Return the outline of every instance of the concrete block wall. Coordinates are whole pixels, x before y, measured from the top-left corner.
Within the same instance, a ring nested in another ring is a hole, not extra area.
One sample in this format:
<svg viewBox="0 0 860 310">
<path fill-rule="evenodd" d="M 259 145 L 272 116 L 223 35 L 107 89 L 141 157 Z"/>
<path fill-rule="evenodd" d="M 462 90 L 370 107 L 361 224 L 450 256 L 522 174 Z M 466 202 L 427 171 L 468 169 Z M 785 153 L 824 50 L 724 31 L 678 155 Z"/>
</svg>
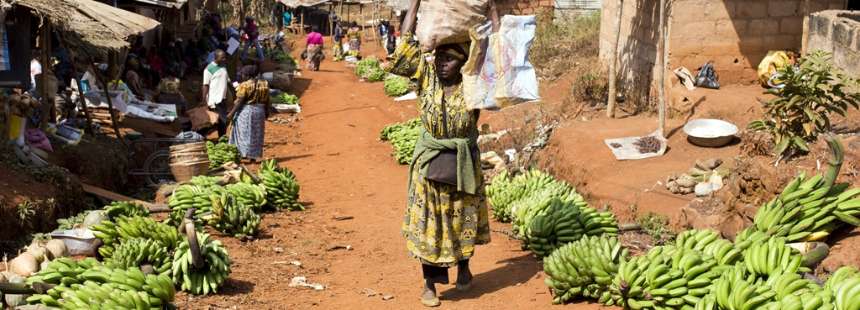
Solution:
<svg viewBox="0 0 860 310">
<path fill-rule="evenodd" d="M 722 84 L 753 83 L 756 79 L 756 67 L 769 50 L 800 50 L 802 45 L 804 17 L 811 13 L 833 8 L 844 8 L 847 0 L 675 0 L 669 19 L 669 71 L 683 65 L 694 73 L 704 62 L 713 61 Z M 620 68 L 625 70 L 620 77 L 627 88 L 633 92 L 627 96 L 635 100 L 649 100 L 654 83 L 653 79 L 657 54 L 656 49 L 658 38 L 658 17 L 657 0 L 627 0 L 623 9 Z M 606 67 L 614 44 L 615 16 L 617 9 L 617 1 L 604 1 L 601 28 L 600 57 Z M 675 80 L 671 73 L 666 73 L 667 77 Z"/>
<path fill-rule="evenodd" d="M 807 51 L 822 50 L 833 53 L 833 60 L 836 65 L 856 77 L 860 77 L 860 12 L 852 11 L 840 11 L 832 10 L 812 14 L 808 27 L 805 32 L 808 42 Z"/>
</svg>

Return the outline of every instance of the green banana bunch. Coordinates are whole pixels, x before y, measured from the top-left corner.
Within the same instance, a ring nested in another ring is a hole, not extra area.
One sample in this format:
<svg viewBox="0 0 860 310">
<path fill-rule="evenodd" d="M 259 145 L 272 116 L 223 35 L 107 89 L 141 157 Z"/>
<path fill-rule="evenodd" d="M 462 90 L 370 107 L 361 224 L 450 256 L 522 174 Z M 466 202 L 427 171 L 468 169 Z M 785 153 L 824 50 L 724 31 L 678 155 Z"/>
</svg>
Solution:
<svg viewBox="0 0 860 310">
<path fill-rule="evenodd" d="M 172 223 L 180 223 L 188 210 L 195 208 L 195 218 L 199 218 L 210 212 L 212 207 L 210 196 L 214 194 L 219 194 L 224 192 L 224 188 L 217 185 L 202 185 L 186 184 L 176 188 L 168 201 L 168 205 L 171 210 L 170 217 Z"/>
<path fill-rule="evenodd" d="M 393 155 L 399 164 L 407 164 L 411 162 L 415 146 L 421 132 L 423 125 L 418 117 L 404 122 L 392 124 L 383 128 L 380 133 L 380 140 L 385 141 L 389 141 L 394 150 Z"/>
<path fill-rule="evenodd" d="M 711 230 L 687 230 L 678 234 L 675 241 L 675 247 L 682 249 L 688 249 L 701 252 L 703 255 L 713 257 L 719 265 L 733 265 L 743 258 L 742 251 L 736 248 L 733 243 L 720 237 L 718 232 Z"/>
<path fill-rule="evenodd" d="M 265 187 L 261 185 L 250 184 L 243 182 L 226 185 L 225 188 L 227 192 L 237 199 L 238 202 L 246 206 L 249 206 L 255 212 L 262 212 L 263 208 L 266 203 L 266 194 Z"/>
<path fill-rule="evenodd" d="M 547 185 L 518 200 L 511 204 L 511 212 L 514 216 L 513 221 L 513 228 L 515 232 L 522 237 L 525 233 L 528 226 L 531 222 L 533 218 L 548 207 L 551 200 L 557 198 L 563 201 L 572 203 L 578 207 L 583 207 L 587 205 L 583 198 L 564 182 L 555 182 Z"/>
<path fill-rule="evenodd" d="M 524 244 L 538 256 L 543 257 L 548 255 L 557 248 L 567 243 L 574 242 L 585 236 L 597 236 L 605 234 L 612 236 L 617 235 L 618 229 L 614 216 L 609 212 L 598 212 L 592 208 L 584 206 L 584 201 L 564 201 L 559 198 L 551 198 L 547 208 L 534 216 L 523 234 Z"/>
<path fill-rule="evenodd" d="M 562 246 L 544 259 L 544 270 L 547 276 L 544 281 L 549 287 L 554 297 L 553 303 L 560 304 L 581 296 L 587 298 L 598 299 L 601 303 L 612 304 L 613 300 L 610 292 L 607 288 L 612 284 L 612 280 L 618 271 L 619 263 L 625 260 L 628 255 L 627 250 L 622 248 L 616 237 L 590 236 Z"/>
<path fill-rule="evenodd" d="M 196 295 L 213 293 L 217 293 L 217 290 L 228 277 L 231 271 L 230 266 L 231 262 L 227 252 L 219 240 L 212 240 L 208 234 L 202 232 L 198 232 L 197 237 L 201 255 L 204 262 L 200 268 L 195 268 L 192 264 L 192 253 L 187 239 L 182 241 L 173 256 L 173 264 L 172 277 L 174 282 L 180 285 L 181 290 L 189 292 Z"/>
<path fill-rule="evenodd" d="M 262 184 L 265 188 L 267 202 L 265 205 L 274 210 L 287 209 L 293 211 L 300 210 L 304 210 L 304 206 L 298 202 L 300 187 L 294 175 L 289 169 L 282 167 L 278 167 L 274 160 L 269 160 L 262 163 L 259 175 Z"/>
<path fill-rule="evenodd" d="M 842 310 L 856 310 L 860 309 L 860 271 L 853 267 L 842 267 L 832 274 L 825 283 L 825 287 L 835 298 L 835 309 Z"/>
<path fill-rule="evenodd" d="M 808 177 L 802 172 L 783 189 L 781 194 L 759 208 L 754 219 L 754 225 L 739 233 L 736 239 L 737 246 L 744 249 L 754 243 L 774 237 L 784 237 L 788 242 L 813 241 L 822 239 L 839 226 L 841 222 L 860 227 L 860 220 L 856 217 L 860 212 L 860 188 L 848 189 L 849 184 L 836 184 L 835 181 L 840 171 L 844 156 L 841 143 L 834 138 L 827 138 L 833 158 L 828 162 L 828 168 L 825 173 Z"/>
<path fill-rule="evenodd" d="M 778 273 L 788 273 L 809 272 L 809 268 L 802 266 L 803 258 L 796 250 L 787 245 L 784 238 L 771 238 L 769 241 L 753 244 L 743 252 L 744 259 L 743 263 L 749 272 L 756 276 L 769 276 Z"/>
<path fill-rule="evenodd" d="M 39 304 L 67 309 L 88 309 L 97 304 L 107 308 L 120 309 L 141 309 L 140 306 L 146 306 L 142 309 L 161 308 L 174 301 L 175 295 L 175 289 L 171 280 L 167 275 L 146 275 L 138 268 L 134 267 L 126 269 L 110 268 L 96 263 L 77 276 L 77 283 L 61 284 L 50 289 L 44 294 L 36 294 L 27 299 L 28 303 Z M 89 306 L 82 307 L 80 301 Z M 130 295 L 128 293 L 136 295 L 141 299 Z"/>
<path fill-rule="evenodd" d="M 820 286 L 796 273 L 777 273 L 770 276 L 766 281 L 749 272 L 743 265 L 738 265 L 727 272 L 714 282 L 711 294 L 702 298 L 702 302 L 696 306 L 697 310 L 734 309 L 764 309 L 768 310 L 787 309 L 807 310 L 818 309 L 834 309 L 832 295 Z"/>
<path fill-rule="evenodd" d="M 220 177 L 200 175 L 201 176 L 194 176 L 188 183 L 192 185 L 195 185 L 203 187 L 216 187 L 221 185 L 222 178 Z"/>
<path fill-rule="evenodd" d="M 222 137 L 217 144 L 210 141 L 206 142 L 207 155 L 210 161 L 210 169 L 218 168 L 229 162 L 239 162 L 239 154 L 238 147 L 229 143 L 228 139 L 226 137 Z"/>
<path fill-rule="evenodd" d="M 29 285 L 36 283 L 57 284 L 69 285 L 82 282 L 78 278 L 80 274 L 84 273 L 88 269 L 101 264 L 94 258 L 90 257 L 77 261 L 68 257 L 60 257 L 49 262 L 45 268 L 27 278 L 25 283 Z"/>
<path fill-rule="evenodd" d="M 511 178 L 506 170 L 494 177 L 491 181 L 485 188 L 487 199 L 491 206 L 494 217 L 501 222 L 510 222 L 514 219 L 511 210 L 513 203 L 553 183 L 557 182 L 553 176 L 534 169 Z"/>
<path fill-rule="evenodd" d="M 257 234 L 261 221 L 261 217 L 255 213 L 252 207 L 244 205 L 231 195 L 226 193 L 220 194 L 215 194 L 211 196 L 212 202 L 212 213 L 207 219 L 210 225 L 220 232 L 232 235 L 239 238 L 246 236 L 253 236 Z"/>
<path fill-rule="evenodd" d="M 108 219 L 113 219 L 117 218 L 121 216 L 149 216 L 149 210 L 142 205 L 129 201 L 115 201 L 110 204 L 104 207 L 105 213 Z"/>
<path fill-rule="evenodd" d="M 92 233 L 104 243 L 99 249 L 100 255 L 105 258 L 109 258 L 113 255 L 116 246 L 125 241 L 136 238 L 150 239 L 159 242 L 163 248 L 172 249 L 176 248 L 179 242 L 179 234 L 175 228 L 166 224 L 158 222 L 148 217 L 121 217 L 113 221 L 106 220 L 99 224 L 91 227 Z"/>
<path fill-rule="evenodd" d="M 105 260 L 105 265 L 114 268 L 122 268 L 139 267 L 145 265 L 152 265 L 157 274 L 169 275 L 172 267 L 172 258 L 168 251 L 171 250 L 166 248 L 159 242 L 151 239 L 133 238 L 124 241 L 116 246 L 112 256 Z"/>
</svg>

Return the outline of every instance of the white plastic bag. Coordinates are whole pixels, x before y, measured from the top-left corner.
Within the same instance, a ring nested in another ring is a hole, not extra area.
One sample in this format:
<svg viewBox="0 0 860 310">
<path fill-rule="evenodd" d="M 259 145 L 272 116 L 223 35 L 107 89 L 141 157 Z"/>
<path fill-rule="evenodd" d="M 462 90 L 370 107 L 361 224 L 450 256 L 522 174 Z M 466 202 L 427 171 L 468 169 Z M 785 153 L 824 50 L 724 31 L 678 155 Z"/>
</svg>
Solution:
<svg viewBox="0 0 860 310">
<path fill-rule="evenodd" d="M 534 38 L 536 23 L 535 16 L 518 16 L 506 15 L 501 20 L 501 26 L 498 33 L 491 33 L 491 28 L 489 23 L 482 25 L 471 33 L 472 41 L 469 59 L 462 69 L 465 98 L 470 109 L 483 109 L 492 110 L 539 99 L 538 84 L 534 68 L 529 61 L 529 49 Z"/>
</svg>

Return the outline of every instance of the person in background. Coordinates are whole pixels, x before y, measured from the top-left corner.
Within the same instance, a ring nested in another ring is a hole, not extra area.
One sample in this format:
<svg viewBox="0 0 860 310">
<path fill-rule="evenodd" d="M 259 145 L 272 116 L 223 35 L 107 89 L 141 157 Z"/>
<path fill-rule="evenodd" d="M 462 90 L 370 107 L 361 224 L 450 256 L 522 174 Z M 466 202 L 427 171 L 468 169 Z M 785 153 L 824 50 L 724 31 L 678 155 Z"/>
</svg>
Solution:
<svg viewBox="0 0 860 310">
<path fill-rule="evenodd" d="M 306 49 L 304 53 L 306 62 L 308 68 L 314 71 L 318 71 L 320 63 L 324 58 L 323 47 L 324 49 L 324 42 L 323 37 L 321 33 L 317 32 L 317 26 L 313 26 L 311 31 L 308 35 L 306 41 Z"/>
<path fill-rule="evenodd" d="M 150 81 L 151 83 L 146 85 L 151 85 L 156 83 L 160 80 L 163 75 L 165 71 L 165 64 L 164 60 L 161 56 L 159 51 L 152 47 L 147 50 L 146 61 L 149 66 L 149 70 L 151 71 Z"/>
<path fill-rule="evenodd" d="M 259 32 L 256 24 L 253 17 L 249 16 L 245 18 L 245 25 L 243 28 L 247 40 L 243 49 L 242 56 L 243 60 L 247 58 L 248 51 L 252 45 L 256 48 L 257 59 L 261 61 L 264 59 L 264 52 L 262 46 L 258 40 Z"/>
<path fill-rule="evenodd" d="M 292 22 L 293 17 L 290 11 L 285 9 L 282 15 L 282 19 L 283 27 L 289 29 L 290 26 Z"/>
<path fill-rule="evenodd" d="M 181 92 L 181 82 L 178 76 L 178 72 L 179 68 L 178 65 L 172 65 L 167 67 L 164 77 L 160 81 L 156 90 L 155 99 L 156 102 L 167 104 L 174 104 L 176 107 L 177 115 L 183 115 L 186 108 L 186 104 L 187 102 Z"/>
<path fill-rule="evenodd" d="M 254 162 L 262 158 L 265 129 L 265 124 L 269 109 L 270 100 L 268 82 L 259 77 L 259 72 L 255 65 L 252 70 L 245 71 L 239 78 L 241 82 L 236 91 L 236 97 L 232 111 L 228 114 L 228 120 L 232 125 L 229 143 L 236 145 L 242 158 Z"/>
<path fill-rule="evenodd" d="M 133 94 L 139 98 L 142 98 L 144 95 L 143 79 L 141 75 L 142 74 L 141 69 L 140 62 L 139 58 L 135 55 L 129 55 L 125 66 L 126 70 L 125 74 L 123 75 L 125 83 L 129 89 Z"/>
<path fill-rule="evenodd" d="M 348 40 L 350 53 L 356 56 L 360 56 L 361 40 L 362 40 L 361 35 L 361 30 L 356 22 L 352 22 L 347 32 L 347 36 Z"/>
<path fill-rule="evenodd" d="M 381 20 L 378 29 L 379 34 L 382 39 L 382 47 L 385 48 L 387 43 L 387 38 L 390 32 L 390 26 L 386 20 Z"/>
<path fill-rule="evenodd" d="M 407 204 L 402 229 L 408 251 L 421 264 L 424 281 L 424 289 L 421 296 L 422 304 L 429 307 L 440 306 L 435 287 L 437 283 L 448 284 L 448 267 L 457 266 L 456 289 L 465 292 L 471 288 L 473 277 L 469 267 L 469 260 L 474 254 L 476 246 L 490 242 L 489 216 L 482 184 L 481 169 L 479 157 L 480 151 L 477 145 L 479 110 L 469 109 L 464 98 L 461 68 L 467 61 L 470 41 L 439 46 L 431 53 L 422 53 L 412 34 L 417 17 L 419 0 L 412 1 L 403 29 L 400 45 L 386 68 L 388 72 L 411 78 L 415 83 L 419 101 L 418 106 L 422 125 L 410 168 Z M 431 180 L 430 170 L 438 177 Z M 497 23 L 497 15 L 491 14 L 493 21 Z"/>
<path fill-rule="evenodd" d="M 219 137 L 225 136 L 227 127 L 227 117 L 228 115 L 226 98 L 230 80 L 226 68 L 227 56 L 224 51 L 219 49 L 215 51 L 214 60 L 208 64 L 203 73 L 203 81 L 202 94 L 203 102 L 212 110 L 219 114 L 219 118 L 217 126 Z"/>
<path fill-rule="evenodd" d="M 389 33 L 386 39 L 386 49 L 387 53 L 389 56 L 394 54 L 396 48 L 397 40 L 398 36 L 399 38 L 399 32 L 395 32 L 393 33 Z"/>
<path fill-rule="evenodd" d="M 29 92 L 34 94 L 36 86 L 36 76 L 42 73 L 42 65 L 39 60 L 41 54 L 39 50 L 34 50 L 30 64 L 30 72 L 31 82 Z M 38 96 L 38 93 L 33 95 Z"/>
<path fill-rule="evenodd" d="M 339 61 L 343 59 L 343 46 L 342 42 L 344 35 L 343 23 L 335 20 L 334 27 L 332 36 L 333 42 L 333 61 Z"/>
</svg>

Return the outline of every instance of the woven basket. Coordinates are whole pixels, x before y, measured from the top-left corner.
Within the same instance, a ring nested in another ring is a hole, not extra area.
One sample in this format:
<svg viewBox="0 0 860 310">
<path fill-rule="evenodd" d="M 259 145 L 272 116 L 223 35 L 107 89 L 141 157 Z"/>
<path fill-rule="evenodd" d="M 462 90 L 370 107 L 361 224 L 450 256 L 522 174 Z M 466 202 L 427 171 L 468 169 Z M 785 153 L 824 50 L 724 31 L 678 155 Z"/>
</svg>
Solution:
<svg viewBox="0 0 860 310">
<path fill-rule="evenodd" d="M 176 180 L 176 181 L 180 183 L 189 181 L 195 176 L 202 175 L 206 175 L 208 172 L 210 163 L 208 159 L 195 162 L 189 162 L 171 163 L 170 166 L 171 172 Z"/>
<path fill-rule="evenodd" d="M 170 164 L 192 163 L 196 163 L 204 160 L 208 160 L 208 156 L 205 145 L 202 141 L 197 143 L 191 143 L 171 146 L 169 160 Z"/>
</svg>

